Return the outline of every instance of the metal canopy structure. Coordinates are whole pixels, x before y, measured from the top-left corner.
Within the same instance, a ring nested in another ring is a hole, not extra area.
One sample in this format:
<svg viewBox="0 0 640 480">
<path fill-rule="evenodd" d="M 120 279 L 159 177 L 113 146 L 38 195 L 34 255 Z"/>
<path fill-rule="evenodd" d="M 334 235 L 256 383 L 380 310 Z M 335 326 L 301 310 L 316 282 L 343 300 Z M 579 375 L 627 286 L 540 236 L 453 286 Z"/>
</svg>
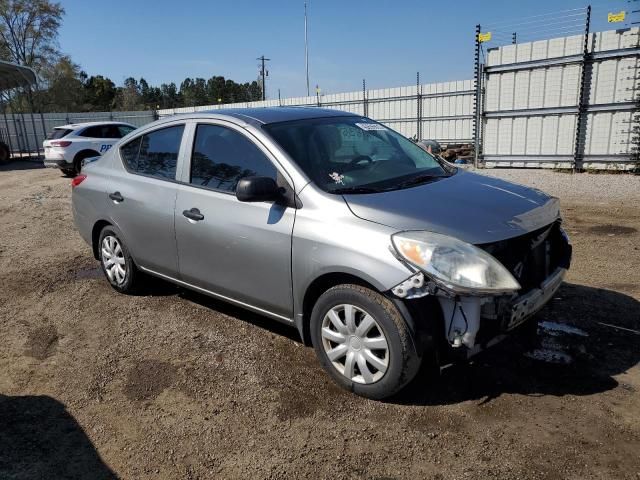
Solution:
<svg viewBox="0 0 640 480">
<path fill-rule="evenodd" d="M 0 164 L 6 163 L 11 160 L 15 153 L 21 157 L 26 153 L 27 157 L 32 157 L 32 152 L 30 145 L 28 128 L 24 112 L 16 112 L 12 110 L 11 117 L 16 136 L 16 145 L 12 141 L 6 110 L 7 104 L 13 92 L 17 92 L 21 89 L 25 91 L 32 85 L 37 84 L 37 75 L 31 68 L 0 60 L 0 98 L 4 104 L 4 128 L 0 127 Z M 35 153 L 39 158 L 40 154 L 39 142 L 33 110 L 33 105 L 30 101 L 31 105 L 30 120 L 32 132 L 35 142 Z M 47 133 L 43 131 L 43 136 Z M 13 149 L 17 145 L 17 150 Z"/>
<path fill-rule="evenodd" d="M 34 84 L 38 81 L 35 73 L 31 68 L 22 66 L 8 62 L 0 61 L 0 91 L 3 91 L 16 88 L 29 86 Z"/>
</svg>

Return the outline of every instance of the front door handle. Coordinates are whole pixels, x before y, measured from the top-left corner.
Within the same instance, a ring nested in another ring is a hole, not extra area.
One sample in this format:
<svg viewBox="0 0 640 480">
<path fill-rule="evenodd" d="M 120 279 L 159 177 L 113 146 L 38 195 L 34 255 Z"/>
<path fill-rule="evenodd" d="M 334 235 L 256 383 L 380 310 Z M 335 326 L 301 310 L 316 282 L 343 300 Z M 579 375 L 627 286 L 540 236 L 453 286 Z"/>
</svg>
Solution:
<svg viewBox="0 0 640 480">
<path fill-rule="evenodd" d="M 124 201 L 124 197 L 120 194 L 121 193 L 117 191 L 108 195 L 110 199 L 114 201 L 115 202 L 119 203 Z"/>
<path fill-rule="evenodd" d="M 204 219 L 204 215 L 200 213 L 199 209 L 195 208 L 191 208 L 190 210 L 185 210 L 182 212 L 185 217 L 191 220 L 196 221 L 200 221 Z"/>
</svg>

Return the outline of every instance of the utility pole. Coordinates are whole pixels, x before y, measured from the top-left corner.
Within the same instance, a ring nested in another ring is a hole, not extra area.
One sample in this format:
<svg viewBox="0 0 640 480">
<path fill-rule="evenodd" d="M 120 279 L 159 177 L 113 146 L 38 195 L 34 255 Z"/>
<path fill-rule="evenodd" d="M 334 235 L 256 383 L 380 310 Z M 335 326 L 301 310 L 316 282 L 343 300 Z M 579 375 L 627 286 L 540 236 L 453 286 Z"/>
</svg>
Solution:
<svg viewBox="0 0 640 480">
<path fill-rule="evenodd" d="M 304 28 L 305 50 L 305 60 L 306 80 L 307 96 L 310 96 L 309 77 L 309 73 L 308 50 L 308 31 L 307 24 L 308 26 L 307 17 L 307 1 L 304 4 Z"/>
<path fill-rule="evenodd" d="M 265 66 L 265 62 L 270 61 L 271 60 L 267 58 L 263 55 L 260 57 L 256 59 L 261 61 L 260 70 L 259 74 L 260 73 L 262 81 L 262 101 L 266 100 L 266 86 L 265 77 L 268 76 L 268 70 L 266 70 Z"/>
</svg>

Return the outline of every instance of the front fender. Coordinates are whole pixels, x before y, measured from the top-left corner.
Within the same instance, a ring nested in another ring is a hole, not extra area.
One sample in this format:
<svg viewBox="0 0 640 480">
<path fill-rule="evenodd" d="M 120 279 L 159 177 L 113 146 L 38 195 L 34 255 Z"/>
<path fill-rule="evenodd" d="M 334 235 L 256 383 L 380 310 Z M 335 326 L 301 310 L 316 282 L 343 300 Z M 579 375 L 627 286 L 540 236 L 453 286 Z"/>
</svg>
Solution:
<svg viewBox="0 0 640 480">
<path fill-rule="evenodd" d="M 302 317 L 304 298 L 309 286 L 317 279 L 329 273 L 347 274 L 363 280 L 381 292 L 386 291 L 405 280 L 412 274 L 408 267 L 396 258 L 392 250 L 391 235 L 397 231 L 389 227 L 361 219 L 352 214 L 341 197 L 325 199 L 325 204 L 316 208 L 315 203 L 307 198 L 302 199 L 304 207 L 297 212 L 292 241 L 292 282 L 294 306 L 294 317 L 297 323 Z"/>
</svg>

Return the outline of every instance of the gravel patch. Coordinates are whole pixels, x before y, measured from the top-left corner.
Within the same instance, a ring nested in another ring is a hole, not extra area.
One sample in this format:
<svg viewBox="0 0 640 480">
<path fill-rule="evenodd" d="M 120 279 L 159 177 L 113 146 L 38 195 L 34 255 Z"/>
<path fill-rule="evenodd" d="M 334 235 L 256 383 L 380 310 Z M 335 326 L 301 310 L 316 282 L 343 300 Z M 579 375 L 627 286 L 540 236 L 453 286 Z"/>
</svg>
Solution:
<svg viewBox="0 0 640 480">
<path fill-rule="evenodd" d="M 640 202 L 640 176 L 629 174 L 566 173 L 549 170 L 515 169 L 477 169 L 475 173 L 496 177 L 508 181 L 536 188 L 564 200 L 582 200 L 592 202 Z"/>
<path fill-rule="evenodd" d="M 574 246 L 573 264 L 564 284 L 538 316 L 541 323 L 539 345 L 527 354 L 514 337 L 470 362 L 449 367 L 438 377 L 422 377 L 401 396 L 386 402 L 368 401 L 338 388 L 321 369 L 311 348 L 302 345 L 295 330 L 242 309 L 157 282 L 142 296 L 119 295 L 109 286 L 90 250 L 72 226 L 69 181 L 56 172 L 14 162 L 0 169 L 0 438 L 0 480 L 46 479 L 299 479 L 540 479 L 639 479 L 640 465 L 640 314 L 640 241 L 639 178 L 620 175 L 574 175 L 542 171 L 487 170 L 479 172 L 536 187 L 560 197 L 565 226 Z"/>
</svg>

